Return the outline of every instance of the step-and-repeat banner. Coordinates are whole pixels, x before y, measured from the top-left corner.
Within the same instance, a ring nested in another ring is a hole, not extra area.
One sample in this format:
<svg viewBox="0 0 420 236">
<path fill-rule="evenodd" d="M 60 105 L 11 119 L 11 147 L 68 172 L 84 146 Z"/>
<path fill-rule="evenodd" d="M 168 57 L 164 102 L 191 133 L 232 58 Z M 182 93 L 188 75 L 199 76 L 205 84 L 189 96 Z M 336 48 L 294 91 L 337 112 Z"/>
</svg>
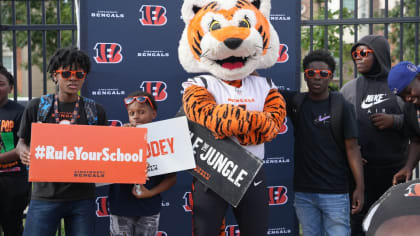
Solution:
<svg viewBox="0 0 420 236">
<path fill-rule="evenodd" d="M 173 118 L 181 105 L 183 91 L 181 83 L 194 75 L 185 72 L 178 61 L 177 48 L 184 26 L 181 16 L 182 1 L 144 0 L 117 1 L 112 0 L 103 0 L 99 1 L 80 1 L 80 47 L 89 54 L 92 60 L 92 69 L 85 82 L 82 94 L 93 99 L 105 107 L 111 125 L 119 126 L 129 121 L 123 100 L 125 96 L 134 91 L 140 90 L 150 92 L 155 98 L 158 104 L 158 120 Z M 266 145 L 266 156 L 263 167 L 267 169 L 269 194 L 270 218 L 268 235 L 298 235 L 293 205 L 294 196 L 292 183 L 293 169 L 293 137 L 291 128 L 288 121 L 283 127 L 282 134 Z M 300 1 L 273 0 L 270 21 L 278 32 L 281 44 L 277 63 L 271 69 L 258 71 L 260 75 L 272 78 L 276 85 L 284 89 L 295 89 L 299 87 L 300 49 Z M 158 235 L 171 236 L 184 236 L 191 235 L 191 175 L 187 172 L 178 172 L 177 177 L 177 184 L 163 195 L 162 209 Z M 109 216 L 107 198 L 108 186 L 97 187 L 97 236 L 109 235 Z M 225 236 L 239 235 L 238 227 L 230 210 L 226 219 Z"/>
</svg>

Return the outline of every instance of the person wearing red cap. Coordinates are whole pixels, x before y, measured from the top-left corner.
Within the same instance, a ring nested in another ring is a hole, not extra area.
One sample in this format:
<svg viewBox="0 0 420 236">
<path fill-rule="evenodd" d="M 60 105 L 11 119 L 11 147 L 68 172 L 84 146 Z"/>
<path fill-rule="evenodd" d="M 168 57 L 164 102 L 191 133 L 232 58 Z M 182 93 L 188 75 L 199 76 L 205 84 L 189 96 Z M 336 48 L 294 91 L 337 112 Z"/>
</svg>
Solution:
<svg viewBox="0 0 420 236">
<path fill-rule="evenodd" d="M 407 181 L 411 179 L 411 174 L 412 170 L 420 158 L 420 65 L 418 68 L 410 62 L 404 61 L 396 65 L 390 70 L 388 78 L 388 85 L 391 91 L 403 98 L 408 103 L 405 107 L 404 111 L 405 123 L 405 128 L 410 138 L 411 143 L 409 145 L 408 159 L 404 167 L 394 175 L 393 184 L 395 184 L 401 181 Z"/>
</svg>

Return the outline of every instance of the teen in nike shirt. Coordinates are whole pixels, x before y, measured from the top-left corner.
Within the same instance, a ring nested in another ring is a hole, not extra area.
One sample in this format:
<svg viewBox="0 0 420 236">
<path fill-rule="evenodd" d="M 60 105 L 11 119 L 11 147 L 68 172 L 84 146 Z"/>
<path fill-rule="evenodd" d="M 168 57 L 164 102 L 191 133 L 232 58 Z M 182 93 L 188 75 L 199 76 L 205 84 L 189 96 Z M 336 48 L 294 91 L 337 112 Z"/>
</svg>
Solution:
<svg viewBox="0 0 420 236">
<path fill-rule="evenodd" d="M 360 133 L 359 142 L 361 149 L 362 156 L 365 160 L 364 170 L 365 186 L 365 204 L 362 211 L 358 214 L 352 215 L 351 219 L 352 229 L 352 235 L 364 235 L 361 224 L 366 213 L 369 208 L 392 184 L 392 180 L 393 176 L 405 163 L 408 140 L 404 135 L 402 128 L 403 120 L 402 114 L 404 103 L 401 99 L 395 96 L 388 88 L 387 79 L 391 64 L 390 51 L 389 45 L 385 37 L 377 35 L 367 35 L 359 40 L 351 49 L 351 54 L 358 71 L 361 75 L 357 78 L 345 84 L 341 90 L 345 99 L 354 105 Z"/>
</svg>

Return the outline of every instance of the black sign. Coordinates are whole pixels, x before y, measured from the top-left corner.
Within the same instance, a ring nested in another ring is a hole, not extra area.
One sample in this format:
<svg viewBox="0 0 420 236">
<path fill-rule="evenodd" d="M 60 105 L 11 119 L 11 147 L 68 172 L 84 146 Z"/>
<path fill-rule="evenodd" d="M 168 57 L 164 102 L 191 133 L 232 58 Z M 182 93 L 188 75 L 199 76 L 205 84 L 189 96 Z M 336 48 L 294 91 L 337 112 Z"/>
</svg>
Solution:
<svg viewBox="0 0 420 236">
<path fill-rule="evenodd" d="M 239 203 L 251 183 L 259 170 L 263 166 L 263 161 L 239 145 L 229 138 L 221 140 L 217 140 L 209 130 L 196 123 L 189 121 L 189 129 L 191 133 L 191 141 L 196 163 L 196 168 L 190 171 L 191 174 L 233 206 L 236 207 Z"/>
</svg>

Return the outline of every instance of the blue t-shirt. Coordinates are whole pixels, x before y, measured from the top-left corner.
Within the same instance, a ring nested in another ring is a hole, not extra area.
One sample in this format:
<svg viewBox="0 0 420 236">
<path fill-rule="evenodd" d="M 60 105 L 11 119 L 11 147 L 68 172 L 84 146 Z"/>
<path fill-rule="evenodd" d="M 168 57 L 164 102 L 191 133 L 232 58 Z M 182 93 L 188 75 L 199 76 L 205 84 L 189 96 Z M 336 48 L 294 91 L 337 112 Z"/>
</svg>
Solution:
<svg viewBox="0 0 420 236">
<path fill-rule="evenodd" d="M 160 212 L 162 199 L 160 194 L 150 198 L 137 199 L 132 193 L 133 184 L 113 184 L 110 186 L 108 199 L 109 203 L 109 210 L 111 214 L 115 215 L 131 217 L 138 216 L 149 216 L 154 215 Z M 151 189 L 159 184 L 165 177 L 165 175 L 151 177 L 144 186 L 149 189 Z"/>
</svg>

